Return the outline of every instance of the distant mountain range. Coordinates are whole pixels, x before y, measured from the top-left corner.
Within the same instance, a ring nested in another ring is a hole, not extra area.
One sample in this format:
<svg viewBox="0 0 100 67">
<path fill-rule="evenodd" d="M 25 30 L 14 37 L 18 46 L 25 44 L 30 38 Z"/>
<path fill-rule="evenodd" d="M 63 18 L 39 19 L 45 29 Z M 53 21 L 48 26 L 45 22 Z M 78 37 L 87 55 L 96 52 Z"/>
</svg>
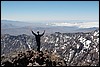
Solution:
<svg viewBox="0 0 100 67">
<path fill-rule="evenodd" d="M 5 34 L 1 34 L 1 46 L 2 50 L 1 48 L 1 54 L 5 54 L 9 53 L 13 51 L 19 51 L 28 49 L 32 49 L 32 48 L 36 49 L 36 44 L 35 37 L 33 35 L 29 35 L 23 34 L 15 36 L 16 35 Z M 73 39 L 74 37 L 77 41 L 77 37 L 81 38 L 80 39 L 80 41 L 82 36 L 82 39 L 84 35 L 84 37 L 88 37 L 86 36 L 89 35 L 94 36 L 94 35 L 98 37 L 99 35 L 99 29 L 96 30 L 92 31 L 94 32 L 89 32 L 92 34 L 86 33 L 79 33 L 77 31 L 77 34 L 75 33 L 66 33 L 56 32 L 52 34 L 48 35 L 44 35 L 41 40 L 41 45 L 42 43 L 41 47 L 44 47 L 40 49 L 45 49 L 46 47 L 49 51 L 50 49 L 54 50 L 55 45 L 58 46 L 56 45 L 57 43 L 59 47 L 58 52 L 60 48 L 61 49 L 62 46 L 66 46 L 63 44 L 67 44 L 67 42 L 68 42 L 72 43 L 73 41 L 72 42 L 70 41 L 75 39 Z M 78 34 L 78 36 L 76 35 Z M 81 37 L 79 37 L 80 35 Z"/>
<path fill-rule="evenodd" d="M 72 23 L 67 22 L 69 23 L 65 22 L 67 23 L 63 22 L 50 22 L 52 23 L 48 22 L 32 22 L 34 23 L 30 22 L 26 22 L 18 21 L 5 20 L 1 20 L 1 34 L 8 34 L 15 35 L 26 34 L 31 35 L 31 30 L 30 32 L 31 29 L 36 32 L 38 29 L 42 34 L 43 30 L 47 30 L 46 31 L 47 34 L 56 32 L 60 32 L 64 33 L 69 32 L 69 33 L 78 32 L 85 32 L 92 31 L 98 28 L 99 27 L 95 27 L 95 24 L 93 28 L 93 26 L 88 28 L 87 27 L 85 28 L 81 28 L 81 26 L 79 27 L 77 26 L 82 24 L 80 23 L 85 24 L 82 22 L 75 22 L 77 23 L 73 22 L 75 23 L 70 22 Z"/>
<path fill-rule="evenodd" d="M 1 20 L 1 24 L 6 25 L 13 24 L 11 25 L 16 27 L 14 28 L 18 27 L 22 27 L 30 25 L 30 24 L 26 22 L 18 21 L 6 20 Z M 9 28 L 9 27 L 8 26 L 8 28 Z"/>
</svg>

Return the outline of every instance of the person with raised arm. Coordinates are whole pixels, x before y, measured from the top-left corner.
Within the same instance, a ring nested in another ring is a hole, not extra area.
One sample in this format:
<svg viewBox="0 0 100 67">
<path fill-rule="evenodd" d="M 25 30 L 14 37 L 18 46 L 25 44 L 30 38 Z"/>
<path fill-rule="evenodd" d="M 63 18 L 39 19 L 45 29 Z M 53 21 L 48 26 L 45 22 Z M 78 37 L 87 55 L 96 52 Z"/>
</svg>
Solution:
<svg viewBox="0 0 100 67">
<path fill-rule="evenodd" d="M 44 35 L 45 31 L 44 29 L 44 32 L 41 34 L 40 35 L 38 30 L 36 35 L 31 29 L 32 34 L 35 35 L 36 40 L 37 44 L 37 48 L 38 46 L 37 51 L 41 52 L 40 51 L 40 43 L 41 45 L 40 41 L 40 37 Z"/>
</svg>

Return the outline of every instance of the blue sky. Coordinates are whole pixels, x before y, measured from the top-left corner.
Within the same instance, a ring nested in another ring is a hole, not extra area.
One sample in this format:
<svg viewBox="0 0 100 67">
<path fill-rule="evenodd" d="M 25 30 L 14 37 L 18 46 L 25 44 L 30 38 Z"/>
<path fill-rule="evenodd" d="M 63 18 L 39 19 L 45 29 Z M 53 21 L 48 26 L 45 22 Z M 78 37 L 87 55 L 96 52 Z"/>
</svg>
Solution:
<svg viewBox="0 0 100 67">
<path fill-rule="evenodd" d="M 92 20 L 90 21 L 95 20 L 99 21 L 99 1 L 1 1 L 1 19 L 4 20 L 9 20 L 24 21 L 42 21 L 57 20 Z"/>
</svg>

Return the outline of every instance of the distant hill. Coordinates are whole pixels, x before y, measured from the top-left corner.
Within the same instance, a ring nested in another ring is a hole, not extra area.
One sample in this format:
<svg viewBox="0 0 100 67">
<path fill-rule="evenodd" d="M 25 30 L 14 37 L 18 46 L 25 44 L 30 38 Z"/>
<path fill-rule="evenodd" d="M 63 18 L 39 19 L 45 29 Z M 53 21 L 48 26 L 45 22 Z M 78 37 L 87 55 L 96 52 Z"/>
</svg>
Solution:
<svg viewBox="0 0 100 67">
<path fill-rule="evenodd" d="M 94 27 L 92 28 L 84 28 L 80 29 L 76 27 L 64 27 L 66 26 L 62 27 L 56 26 L 58 27 L 54 26 L 56 27 L 35 27 L 31 28 L 35 33 L 38 29 L 39 30 L 41 34 L 43 31 L 44 30 L 46 30 L 46 33 L 49 34 L 56 32 L 68 33 L 79 32 L 87 32 L 92 31 L 97 29 L 99 29 Z M 1 29 L 1 33 L 3 34 L 7 34 L 16 35 L 25 34 L 32 35 L 30 28 L 31 27 L 21 27 L 19 28 L 11 28 Z"/>
<path fill-rule="evenodd" d="M 9 25 L 10 24 L 14 26 L 21 27 L 27 26 L 30 25 L 30 24 L 26 22 L 18 21 L 6 20 L 1 20 L 1 24 L 4 24 Z M 2 27 L 3 27 L 3 26 L 2 25 Z"/>
<path fill-rule="evenodd" d="M 31 29 L 36 32 L 38 29 L 42 34 L 43 30 L 46 30 L 46 33 L 49 34 L 56 32 L 68 33 L 79 32 L 87 32 L 92 31 L 98 28 L 96 27 L 84 28 L 80 28 L 76 26 L 73 26 L 79 23 L 70 23 L 68 22 L 69 27 L 68 25 L 67 27 L 67 23 L 57 22 L 59 23 L 54 23 L 54 25 L 51 24 L 54 22 L 49 23 L 51 22 L 45 23 L 47 22 L 32 22 L 34 23 L 30 22 L 25 22 L 19 21 L 5 20 L 1 20 L 1 33 L 4 34 L 18 35 L 22 34 L 26 34 L 31 35 L 31 33 L 30 29 Z M 63 26 L 65 23 L 66 25 L 64 26 Z M 61 23 L 62 26 L 60 26 Z M 57 25 L 59 26 L 56 26 Z"/>
<path fill-rule="evenodd" d="M 1 23 L 1 28 L 4 29 L 11 28 L 15 28 L 17 27 L 9 23 Z"/>
<path fill-rule="evenodd" d="M 92 31 L 98 29 L 98 27 L 93 27 L 89 28 L 81 28 L 74 31 L 78 32 L 87 32 Z"/>
</svg>

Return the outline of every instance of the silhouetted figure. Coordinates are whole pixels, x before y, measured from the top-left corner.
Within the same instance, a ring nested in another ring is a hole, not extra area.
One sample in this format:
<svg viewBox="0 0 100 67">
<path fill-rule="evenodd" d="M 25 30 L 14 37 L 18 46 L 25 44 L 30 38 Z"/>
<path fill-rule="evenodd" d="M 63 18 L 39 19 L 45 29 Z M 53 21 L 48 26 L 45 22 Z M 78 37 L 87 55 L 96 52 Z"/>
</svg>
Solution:
<svg viewBox="0 0 100 67">
<path fill-rule="evenodd" d="M 35 34 L 31 29 L 32 33 L 33 34 L 34 34 L 36 39 L 37 45 L 38 46 L 37 51 L 40 51 L 40 37 L 44 35 L 45 31 L 44 29 L 44 32 L 41 34 L 40 35 L 38 30 L 37 33 L 39 34 Z"/>
</svg>

